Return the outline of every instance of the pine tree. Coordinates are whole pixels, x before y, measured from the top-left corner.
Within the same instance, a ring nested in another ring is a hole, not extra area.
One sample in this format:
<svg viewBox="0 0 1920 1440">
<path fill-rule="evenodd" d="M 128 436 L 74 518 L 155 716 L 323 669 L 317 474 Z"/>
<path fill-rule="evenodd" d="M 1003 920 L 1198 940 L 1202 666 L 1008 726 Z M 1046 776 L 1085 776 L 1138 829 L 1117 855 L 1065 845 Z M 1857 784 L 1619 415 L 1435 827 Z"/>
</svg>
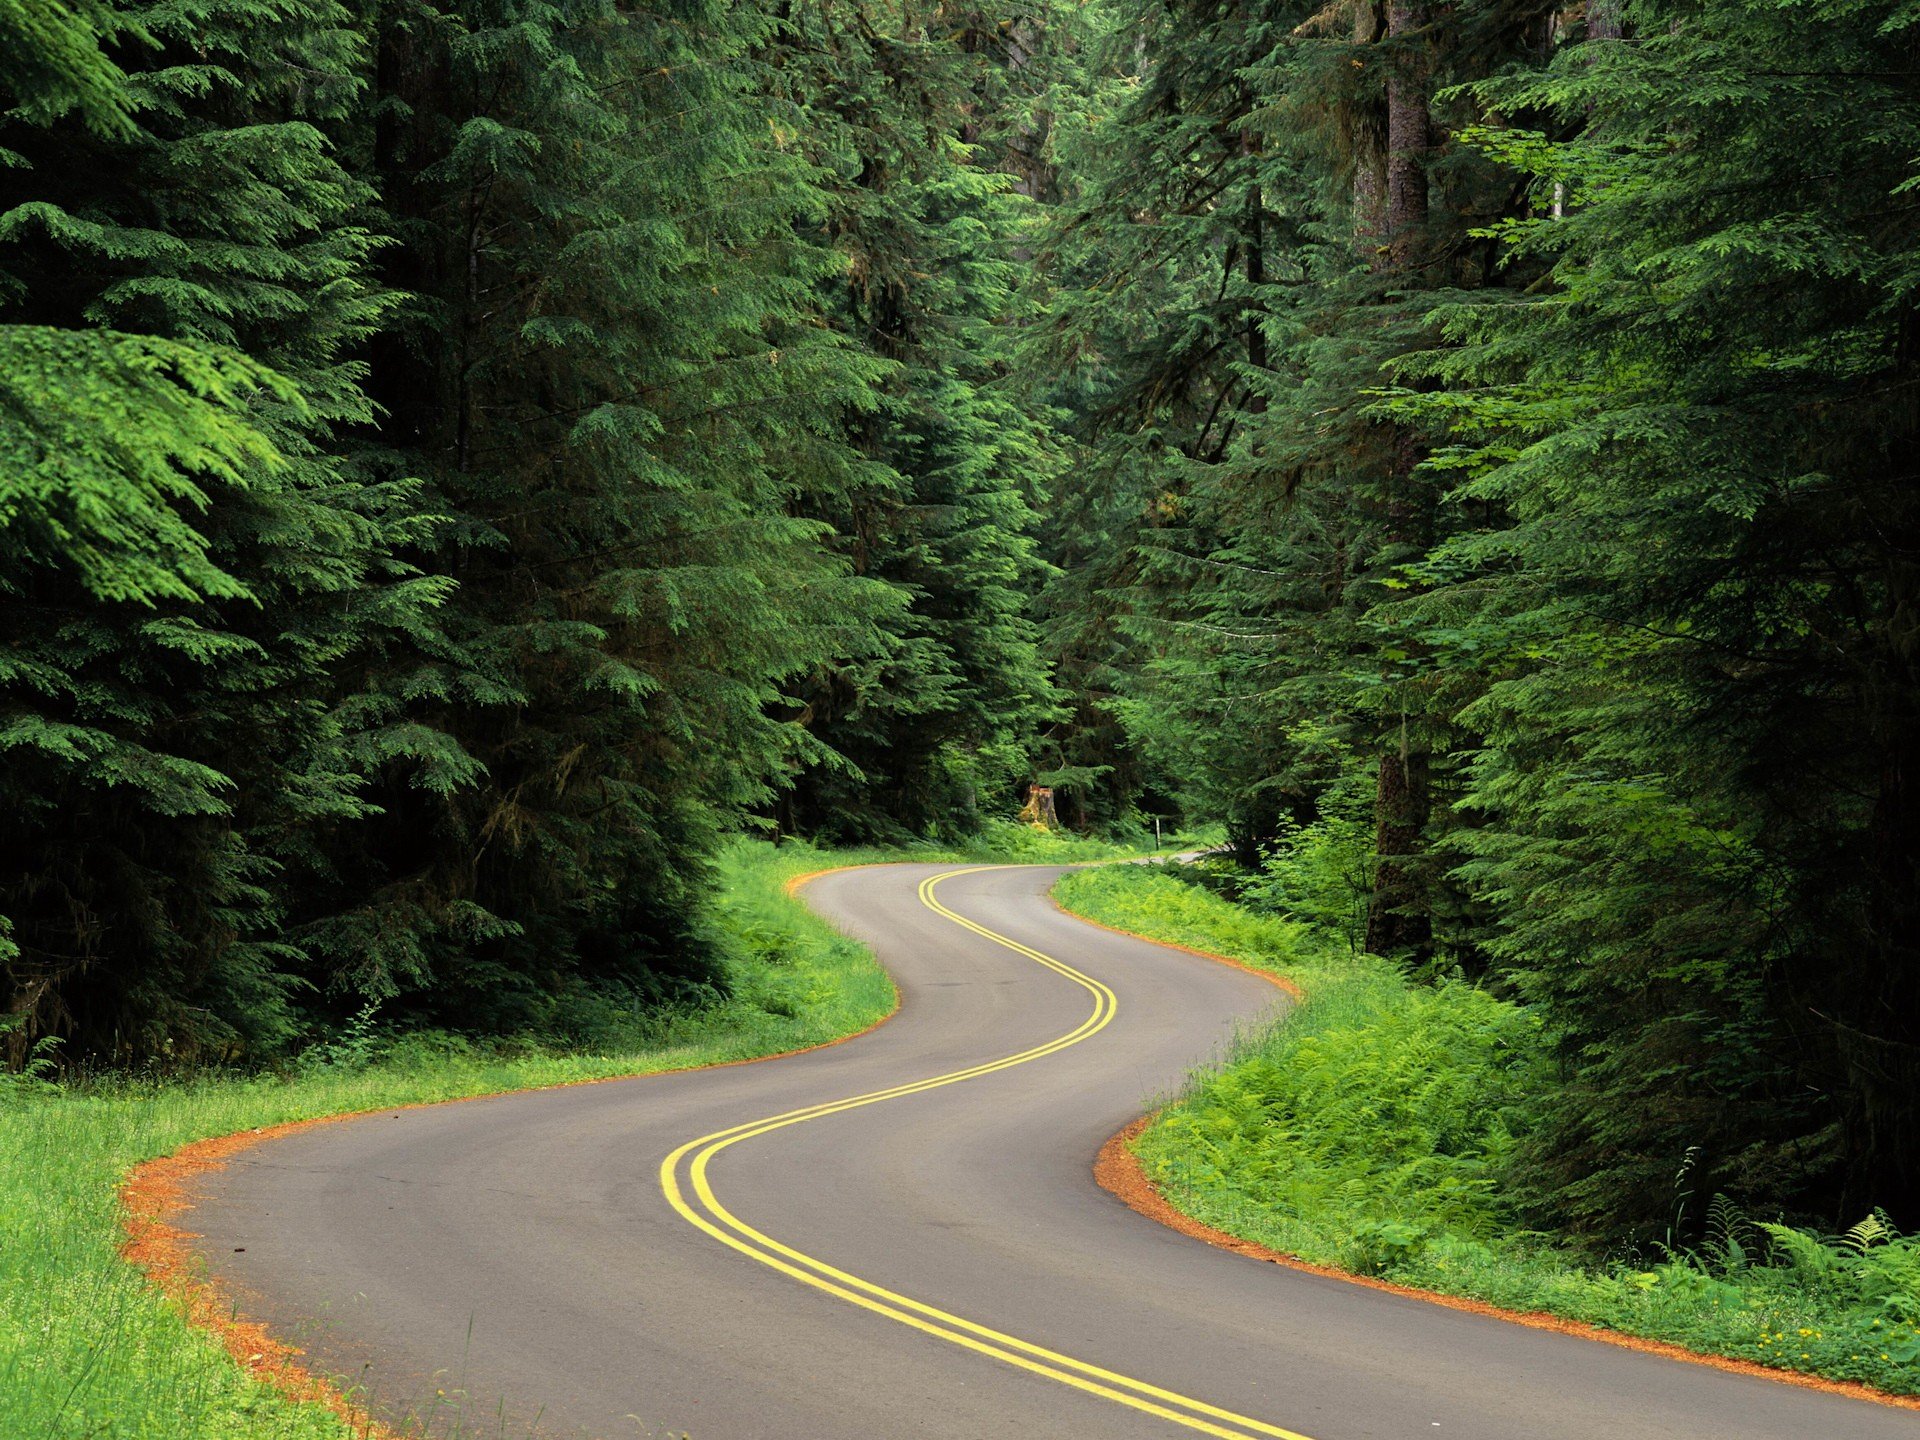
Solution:
<svg viewBox="0 0 1920 1440">
<path fill-rule="evenodd" d="M 349 732 L 324 683 L 328 669 L 398 610 L 432 604 L 387 557 L 411 513 L 406 487 L 369 486 L 325 453 L 332 435 L 370 416 L 350 352 L 378 323 L 382 301 L 366 270 L 372 238 L 354 222 L 365 194 L 330 154 L 325 131 L 355 100 L 357 44 L 339 5 L 301 1 L 267 8 L 134 4 L 7 10 L 9 109 L 0 136 L 10 164 L 0 176 L 0 446 L 9 520 L 0 556 L 5 594 L 4 783 L 11 819 L 0 855 L 0 899 L 18 949 L 5 964 L 15 1053 L 42 1032 L 109 1059 L 218 1056 L 273 1046 L 289 1034 L 300 956 L 283 942 L 280 876 L 300 863 L 312 828 L 360 812 Z"/>
<path fill-rule="evenodd" d="M 1671 1223 L 1679 1172 L 1697 1194 L 1721 1188 L 1752 1204 L 1817 1203 L 1835 1217 L 1879 1202 L 1907 1215 L 1918 1205 L 1914 927 L 1916 674 L 1908 615 L 1915 544 L 1911 196 L 1913 26 L 1890 4 L 1830 6 L 1813 27 L 1790 5 L 1635 6 L 1636 39 L 1569 47 L 1541 81 L 1489 89 L 1501 110 L 1544 119 L 1482 140 L 1532 179 L 1538 208 L 1507 231 L 1518 254 L 1552 262 L 1552 285 L 1535 305 L 1463 310 L 1452 323 L 1466 346 L 1450 379 L 1472 499 L 1508 521 L 1448 547 L 1449 583 L 1431 604 L 1454 637 L 1472 636 L 1491 684 L 1467 717 L 1488 735 L 1468 799 L 1487 824 L 1463 836 L 1467 876 L 1502 912 L 1496 951 L 1561 1035 L 1565 1081 L 1520 1163 L 1541 1216 L 1608 1238 Z"/>
<path fill-rule="evenodd" d="M 1069 797 L 1117 771 L 1146 778 L 1141 763 L 1179 776 L 1185 802 L 1251 840 L 1270 820 L 1272 749 L 1261 729 L 1192 719 L 1245 686 L 1221 668 L 1174 675 L 1172 657 L 1187 638 L 1225 635 L 1218 616 L 1165 615 L 1168 595 L 1183 594 L 1210 542 L 1193 534 L 1192 490 L 1235 442 L 1255 370 L 1265 370 L 1266 266 L 1283 238 L 1267 213 L 1273 161 L 1252 141 L 1254 100 L 1238 73 L 1279 31 L 1280 21 L 1236 6 L 1214 14 L 1126 6 L 1096 13 L 1089 74 L 1109 76 L 1081 111 L 1064 115 L 1054 144 L 1064 159 L 1065 191 L 1051 218 L 1042 252 L 1051 287 L 1047 330 L 1025 357 L 1034 385 L 1069 413 L 1077 444 L 1073 468 L 1063 479 L 1055 545 L 1068 571 L 1055 590 L 1054 643 L 1067 675 L 1084 675 L 1111 697 L 1081 711 L 1077 729 L 1060 740 Z M 1131 738 L 1125 746 L 1099 735 L 1119 717 Z M 1126 678 L 1157 655 L 1148 684 Z"/>
<path fill-rule="evenodd" d="M 944 8 L 883 12 L 852 4 L 792 14 L 773 50 L 807 152 L 819 168 L 831 249 L 841 268 L 828 279 L 822 308 L 843 335 L 888 368 L 870 396 L 846 418 L 865 465 L 802 512 L 829 522 L 856 573 L 890 586 L 905 602 L 888 622 L 880 654 L 822 667 L 802 690 L 809 728 L 839 759 L 803 771 L 782 817 L 804 831 L 865 838 L 974 828 L 991 809 L 1012 813 L 1019 783 L 1033 777 L 1032 738 L 1054 702 L 1030 608 L 1045 573 L 1036 551 L 1034 511 L 1052 464 L 1046 427 L 1005 380 L 1004 335 L 1016 317 L 1014 254 L 1021 208 L 1008 173 L 989 162 L 1004 142 L 980 130 L 1008 71 L 986 40 L 999 26 Z"/>
<path fill-rule="evenodd" d="M 722 981 L 699 939 L 707 860 L 720 835 L 814 747 L 789 715 L 784 678 L 868 649 L 885 594 L 845 575 L 816 521 L 796 517 L 813 489 L 858 463 L 836 433 L 838 408 L 863 404 L 877 367 L 812 321 L 823 256 L 797 233 L 819 210 L 804 164 L 752 108 L 761 22 L 751 13 L 701 0 L 640 11 L 612 4 L 497 0 L 490 4 L 375 6 L 375 87 L 361 139 L 396 245 L 384 254 L 388 281 L 414 298 L 375 348 L 371 387 L 384 412 L 368 461 L 391 475 L 418 475 L 451 523 L 430 553 L 460 584 L 439 631 L 387 652 L 365 677 L 366 703 L 415 742 L 414 753 L 376 756 L 378 822 L 340 837 L 335 894 L 311 923 L 309 941 L 356 990 L 453 1023 L 552 1027 L 584 988 L 643 1004 Z"/>
<path fill-rule="evenodd" d="M 1182 780 L 1196 810 L 1225 817 L 1244 857 L 1254 859 L 1284 826 L 1312 820 L 1320 794 L 1355 754 L 1376 757 L 1383 790 L 1375 947 L 1422 950 L 1442 894 L 1422 850 L 1429 783 L 1453 784 L 1449 765 L 1430 780 L 1426 755 L 1446 733 L 1440 698 L 1387 610 L 1438 531 L 1438 488 L 1418 472 L 1421 437 L 1381 405 L 1397 360 L 1431 343 L 1434 296 L 1489 282 L 1492 251 L 1473 231 L 1502 214 L 1508 191 L 1484 162 L 1434 145 L 1429 99 L 1443 87 L 1508 63 L 1540 33 L 1539 7 L 1467 6 L 1425 19 L 1413 10 L 1340 3 L 1319 10 L 1117 11 L 1112 27 L 1116 64 L 1140 67 L 1092 154 L 1083 191 L 1057 222 L 1055 340 L 1044 358 L 1081 366 L 1087 484 L 1131 498 L 1105 592 L 1133 639 L 1138 677 L 1126 708 L 1134 734 Z M 1429 224 L 1428 191 L 1443 202 Z"/>
</svg>

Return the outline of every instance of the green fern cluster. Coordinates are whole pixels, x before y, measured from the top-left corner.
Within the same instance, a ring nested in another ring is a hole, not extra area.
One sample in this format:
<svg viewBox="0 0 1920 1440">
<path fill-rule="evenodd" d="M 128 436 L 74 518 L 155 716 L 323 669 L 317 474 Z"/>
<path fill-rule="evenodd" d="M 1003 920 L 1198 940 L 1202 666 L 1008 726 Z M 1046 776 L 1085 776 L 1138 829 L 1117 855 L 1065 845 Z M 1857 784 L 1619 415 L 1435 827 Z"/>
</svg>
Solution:
<svg viewBox="0 0 1920 1440">
<path fill-rule="evenodd" d="M 1907 1361 L 1920 1360 L 1920 1236 L 1904 1235 L 1877 1212 L 1836 1237 L 1824 1238 L 1780 1224 L 1762 1222 L 1759 1227 L 1772 1243 L 1771 1265 L 1793 1271 L 1801 1282 L 1824 1295 L 1870 1307 L 1893 1338 L 1892 1344 Z"/>
<path fill-rule="evenodd" d="M 1309 1218 L 1319 1226 L 1333 1219 L 1350 1234 L 1327 1233 L 1344 1262 L 1369 1271 L 1382 1268 L 1383 1225 L 1407 1226 L 1400 1248 L 1431 1232 L 1485 1240 L 1514 1221 L 1502 1189 L 1516 1136 L 1528 1125 L 1528 1105 L 1542 1078 L 1539 1021 L 1524 1011 L 1460 983 L 1414 992 L 1394 974 L 1322 978 L 1299 1014 L 1247 1049 L 1165 1115 L 1141 1150 L 1154 1174 L 1185 1189 L 1231 1188 L 1238 1200 L 1270 1213 Z"/>
</svg>

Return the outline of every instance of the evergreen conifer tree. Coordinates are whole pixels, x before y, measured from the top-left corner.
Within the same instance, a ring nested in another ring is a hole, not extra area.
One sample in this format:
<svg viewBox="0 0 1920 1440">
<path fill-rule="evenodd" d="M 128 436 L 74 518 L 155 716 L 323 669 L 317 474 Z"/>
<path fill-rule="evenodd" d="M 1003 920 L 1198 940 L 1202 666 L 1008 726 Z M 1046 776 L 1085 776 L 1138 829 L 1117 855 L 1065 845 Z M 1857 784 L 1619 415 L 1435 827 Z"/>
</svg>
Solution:
<svg viewBox="0 0 1920 1440">
<path fill-rule="evenodd" d="M 383 813 L 337 851 L 340 904 L 325 906 L 310 939 L 362 994 L 402 997 L 416 1013 L 502 1026 L 556 1025 L 582 989 L 651 1001 L 720 981 L 698 938 L 708 858 L 720 835 L 815 746 L 785 715 L 784 678 L 866 649 L 886 593 L 846 575 L 815 520 L 793 517 L 809 493 L 856 463 L 835 429 L 839 405 L 861 405 L 878 367 L 811 321 L 822 253 L 795 232 L 818 209 L 803 164 L 752 109 L 761 23 L 752 12 L 702 1 L 640 10 L 609 4 L 500 0 L 487 4 L 377 6 L 375 88 L 363 144 L 396 245 L 386 253 L 387 279 L 413 299 L 375 348 L 371 387 L 384 412 L 369 463 L 421 478 L 451 523 L 430 553 L 460 585 L 439 632 L 385 655 L 365 681 L 369 700 L 421 738 L 417 755 L 386 760 L 371 795 Z"/>
<path fill-rule="evenodd" d="M 868 837 L 974 828 L 992 807 L 1011 814 L 1020 782 L 1034 775 L 1033 737 L 1054 703 L 1030 606 L 1045 573 L 1036 549 L 1034 512 L 1051 462 L 1046 426 L 1005 379 L 1005 332 L 1016 318 L 1015 261 L 1020 205 L 1012 176 L 990 163 L 1000 143 L 982 136 L 979 118 L 1004 83 L 1006 65 L 981 38 L 998 27 L 943 8 L 879 10 L 855 4 L 793 13 L 777 37 L 775 56 L 821 183 L 832 252 L 841 267 L 828 278 L 822 306 L 831 323 L 887 370 L 867 401 L 847 414 L 848 432 L 866 464 L 802 512 L 828 521 L 857 573 L 888 585 L 906 602 L 885 625 L 885 649 L 867 658 L 824 665 L 801 691 L 810 728 L 838 759 L 803 771 L 783 815 L 789 823 L 823 834 Z"/>
<path fill-rule="evenodd" d="M 325 135 L 357 96 L 356 40 L 342 8 L 325 0 L 205 11 L 137 2 L 9 13 L 9 112 L 0 129 L 9 164 L 0 174 L 0 454 L 9 514 L 0 559 L 4 595 L 4 786 L 11 819 L 0 847 L 0 900 L 18 950 L 6 963 L 14 1053 L 42 1032 L 109 1058 L 221 1056 L 271 1046 L 289 1034 L 301 956 L 285 942 L 282 876 L 302 864 L 314 829 L 361 811 L 351 729 L 326 686 L 327 671 L 395 613 L 436 600 L 388 560 L 411 515 L 407 488 L 368 485 L 327 453 L 333 436 L 370 417 L 351 352 L 379 322 L 382 301 L 367 272 L 372 238 L 356 221 L 365 190 L 338 165 Z"/>
<path fill-rule="evenodd" d="M 1914 962 L 1916 676 L 1909 619 L 1914 543 L 1913 297 L 1911 19 L 1888 4 L 1841 4 L 1812 26 L 1791 5 L 1633 6 L 1634 43 L 1609 30 L 1560 54 L 1544 79 L 1488 88 L 1502 111 L 1545 119 L 1482 139 L 1533 181 L 1536 208 L 1506 231 L 1519 255 L 1552 262 L 1551 286 L 1534 305 L 1464 308 L 1452 322 L 1466 348 L 1445 368 L 1471 502 L 1501 522 L 1449 545 L 1425 624 L 1474 652 L 1490 683 L 1467 717 L 1486 734 L 1468 801 L 1487 823 L 1461 836 L 1466 876 L 1500 911 L 1495 950 L 1561 1035 L 1565 1078 L 1519 1165 L 1542 1215 L 1607 1238 L 1671 1223 L 1677 1172 L 1697 1194 L 1719 1188 L 1751 1202 L 1817 1201 L 1834 1217 L 1878 1203 L 1913 1214 L 1920 966 Z"/>
</svg>

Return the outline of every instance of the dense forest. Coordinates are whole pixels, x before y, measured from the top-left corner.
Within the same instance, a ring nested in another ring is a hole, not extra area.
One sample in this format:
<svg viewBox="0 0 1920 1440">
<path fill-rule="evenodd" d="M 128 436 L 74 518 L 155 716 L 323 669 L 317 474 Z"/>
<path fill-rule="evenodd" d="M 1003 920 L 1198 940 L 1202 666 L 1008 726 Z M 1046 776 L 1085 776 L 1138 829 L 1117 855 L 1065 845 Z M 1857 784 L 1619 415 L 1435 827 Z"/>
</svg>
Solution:
<svg viewBox="0 0 1920 1440">
<path fill-rule="evenodd" d="M 1674 1173 L 1775 1213 L 1920 1215 L 1920 14 L 1886 0 L 1268 0 L 1099 0 L 998 10 L 967 0 L 0 0 L 0 957 L 8 1064 L 168 1068 L 270 1062 L 356 1011 L 473 1032 L 562 1034 L 581 1000 L 661 1007 L 724 983 L 703 920 L 718 845 L 734 832 L 880 842 L 965 833 L 1049 787 L 1065 824 L 1121 834 L 1155 814 L 1223 824 L 1259 903 L 1339 930 L 1422 981 L 1465 980 L 1534 1008 L 1552 1037 L 1554 1080 L 1514 1145 L 1512 1187 L 1543 1226 L 1606 1239 L 1664 1224 Z"/>
</svg>

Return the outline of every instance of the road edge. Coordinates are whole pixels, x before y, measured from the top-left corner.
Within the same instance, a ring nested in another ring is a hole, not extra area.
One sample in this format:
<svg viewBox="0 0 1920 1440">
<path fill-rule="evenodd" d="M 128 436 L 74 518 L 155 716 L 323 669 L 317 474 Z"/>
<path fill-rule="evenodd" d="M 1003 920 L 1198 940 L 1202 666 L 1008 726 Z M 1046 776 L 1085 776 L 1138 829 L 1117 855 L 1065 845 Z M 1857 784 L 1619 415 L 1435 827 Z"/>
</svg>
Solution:
<svg viewBox="0 0 1920 1440">
<path fill-rule="evenodd" d="M 200 1139 L 130 1167 L 118 1188 L 122 1259 L 141 1271 L 149 1284 L 178 1306 L 190 1330 L 210 1334 L 246 1374 L 297 1403 L 316 1403 L 330 1410 L 361 1440 L 404 1440 L 403 1436 L 332 1381 L 309 1370 L 299 1361 L 304 1350 L 274 1336 L 264 1324 L 243 1318 L 236 1297 L 209 1276 L 189 1243 L 199 1235 L 174 1223 L 195 1205 L 189 1189 L 198 1178 L 224 1169 L 231 1156 L 259 1144 L 313 1128 L 407 1110 L 459 1104 L 507 1096 L 767 1062 L 841 1045 L 870 1033 L 899 1015 L 903 1001 L 896 983 L 892 1009 L 862 1029 L 812 1045 L 761 1056 L 541 1085 L 312 1117 Z M 782 885 L 787 896 L 797 898 L 800 888 L 826 875 L 905 862 L 875 862 L 865 865 L 833 866 L 791 877 Z"/>
<path fill-rule="evenodd" d="M 1857 1382 L 1837 1380 L 1691 1349 L 1672 1342 L 1650 1339 L 1539 1311 L 1510 1310 L 1467 1297 L 1416 1288 L 1306 1260 L 1214 1228 L 1180 1211 L 1153 1181 L 1131 1146 L 1162 1112 L 1155 1110 L 1136 1118 L 1107 1140 L 1096 1156 L 1092 1175 L 1098 1185 L 1134 1212 L 1202 1243 L 1262 1262 L 1483 1317 L 1666 1358 L 1889 1407 L 1920 1411 L 1920 1396 L 1901 1395 Z M 1049 898 L 1059 912 L 1092 927 L 1235 968 L 1266 980 L 1286 992 L 1296 1003 L 1306 1001 L 1306 993 L 1295 981 L 1224 955 L 1152 937 L 1086 917 L 1064 906 L 1049 891 Z"/>
</svg>

